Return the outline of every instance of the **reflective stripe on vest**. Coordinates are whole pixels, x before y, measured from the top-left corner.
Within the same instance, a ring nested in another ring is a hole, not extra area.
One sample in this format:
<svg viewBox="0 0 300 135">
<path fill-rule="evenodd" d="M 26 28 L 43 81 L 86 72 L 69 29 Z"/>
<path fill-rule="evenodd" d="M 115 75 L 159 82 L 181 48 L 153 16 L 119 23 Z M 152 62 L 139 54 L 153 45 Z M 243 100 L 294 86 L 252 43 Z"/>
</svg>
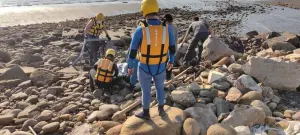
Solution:
<svg viewBox="0 0 300 135">
<path fill-rule="evenodd" d="M 93 36 L 97 36 L 101 35 L 104 25 L 102 24 L 98 24 L 95 18 L 91 18 L 93 22 L 93 23 L 92 27 L 88 30 L 88 33 Z"/>
<path fill-rule="evenodd" d="M 169 39 L 168 30 L 166 25 L 155 25 L 147 26 L 143 27 L 143 37 L 145 37 L 147 38 L 143 38 L 143 40 L 139 50 L 140 54 L 140 62 L 144 64 L 147 64 L 148 66 L 149 73 L 152 74 L 150 69 L 149 65 L 159 65 L 160 68 L 160 66 L 161 63 L 165 63 L 167 59 L 167 54 L 169 46 Z M 159 68 L 158 69 L 156 74 L 158 74 L 159 70 Z"/>
<path fill-rule="evenodd" d="M 101 82 L 105 82 L 107 83 L 111 81 L 113 76 L 112 77 L 113 73 L 113 64 L 115 64 L 111 61 L 107 59 L 101 59 L 98 61 L 97 72 L 95 76 L 96 79 Z"/>
</svg>

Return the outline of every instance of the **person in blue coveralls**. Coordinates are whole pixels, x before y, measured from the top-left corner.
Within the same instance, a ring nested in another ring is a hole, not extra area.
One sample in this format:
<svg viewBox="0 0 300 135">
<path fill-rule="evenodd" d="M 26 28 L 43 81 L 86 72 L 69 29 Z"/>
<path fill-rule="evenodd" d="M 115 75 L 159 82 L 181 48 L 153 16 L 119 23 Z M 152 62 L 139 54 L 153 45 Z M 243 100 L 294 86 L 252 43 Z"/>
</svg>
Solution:
<svg viewBox="0 0 300 135">
<path fill-rule="evenodd" d="M 169 70 L 172 68 L 174 62 L 175 48 L 175 39 L 174 34 L 171 27 L 164 23 L 159 20 L 158 12 L 159 10 L 158 4 L 156 0 L 143 0 L 141 5 L 141 9 L 142 13 L 146 20 L 142 26 L 138 26 L 136 29 L 131 42 L 129 55 L 128 58 L 128 74 L 131 75 L 134 73 L 134 62 L 138 53 L 139 53 L 138 74 L 139 80 L 142 90 L 142 101 L 143 111 L 135 114 L 135 116 L 144 119 L 150 119 L 150 115 L 149 111 L 151 99 L 151 82 L 153 78 L 156 89 L 156 95 L 158 102 L 158 111 L 160 116 L 164 116 L 166 114 L 164 110 L 164 103 L 165 97 L 164 88 L 164 84 L 166 77 L 166 69 Z"/>
</svg>

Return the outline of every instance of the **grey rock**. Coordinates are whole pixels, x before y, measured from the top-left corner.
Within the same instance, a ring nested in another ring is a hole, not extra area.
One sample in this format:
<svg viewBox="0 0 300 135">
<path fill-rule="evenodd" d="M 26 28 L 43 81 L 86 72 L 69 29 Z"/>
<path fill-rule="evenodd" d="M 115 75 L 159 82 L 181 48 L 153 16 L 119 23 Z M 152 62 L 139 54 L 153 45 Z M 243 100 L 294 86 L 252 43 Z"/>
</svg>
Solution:
<svg viewBox="0 0 300 135">
<path fill-rule="evenodd" d="M 4 51 L 0 50 L 0 61 L 4 62 L 5 63 L 9 62 L 11 60 L 11 56 L 10 55 L 7 51 Z"/>
<path fill-rule="evenodd" d="M 52 111 L 48 110 L 44 110 L 36 119 L 39 121 L 46 121 L 50 120 L 54 117 L 54 113 Z"/>
<path fill-rule="evenodd" d="M 49 87 L 47 90 L 47 94 L 51 94 L 57 96 L 61 94 L 64 90 L 61 86 L 52 86 L 54 87 Z"/>
<path fill-rule="evenodd" d="M 13 116 L 11 115 L 3 115 L 1 116 L 0 117 L 0 125 L 7 125 L 13 122 Z"/>
<path fill-rule="evenodd" d="M 28 95 L 22 92 L 18 92 L 20 93 L 14 94 L 11 96 L 11 100 L 19 100 L 17 101 L 21 100 L 25 100 L 28 96 Z"/>
<path fill-rule="evenodd" d="M 229 113 L 229 106 L 227 102 L 221 98 L 218 98 L 218 97 L 214 99 L 213 103 L 215 104 L 217 111 L 217 116 L 221 116 L 220 115 L 225 113 Z"/>
<path fill-rule="evenodd" d="M 202 90 L 199 84 L 194 82 L 188 85 L 188 90 L 189 90 L 195 95 L 199 95 L 200 91 Z"/>
<path fill-rule="evenodd" d="M 258 85 L 252 78 L 253 77 L 251 77 L 247 75 L 243 75 L 239 77 L 234 84 L 234 85 L 237 89 L 241 90 L 242 93 L 247 93 L 249 91 L 255 91 L 262 92 L 262 88 L 259 86 Z"/>
<path fill-rule="evenodd" d="M 22 82 L 29 80 L 29 78 L 19 66 L 14 66 L 16 67 L 11 68 L 0 75 L 0 81 L 3 80 L 11 80 L 18 79 Z"/>
<path fill-rule="evenodd" d="M 24 131 L 28 131 L 30 129 L 28 128 L 29 126 L 34 127 L 38 122 L 38 121 L 34 119 L 29 119 L 25 121 L 22 126 L 22 130 Z"/>
<path fill-rule="evenodd" d="M 38 97 L 37 95 L 33 95 L 29 96 L 26 100 L 26 102 L 33 104 L 36 104 L 37 103 L 39 98 Z"/>
<path fill-rule="evenodd" d="M 45 133 L 49 133 L 54 132 L 58 130 L 60 126 L 60 123 L 58 122 L 53 122 L 48 124 L 47 124 L 42 127 L 42 131 Z"/>
<path fill-rule="evenodd" d="M 231 87 L 230 83 L 226 82 L 228 81 L 220 80 L 218 80 L 212 83 L 212 85 L 213 87 L 219 90 L 226 91 Z"/>
<path fill-rule="evenodd" d="M 243 74 L 244 72 L 242 68 L 242 65 L 235 63 L 231 64 L 228 68 L 229 72 L 234 73 L 238 73 Z"/>
<path fill-rule="evenodd" d="M 173 91 L 172 91 L 171 95 L 172 101 L 173 101 L 186 107 L 190 107 L 194 105 L 196 102 L 196 100 L 192 92 L 188 90 L 185 88 L 179 88 L 177 89 Z"/>
<path fill-rule="evenodd" d="M 256 107 L 261 109 L 265 112 L 266 116 L 272 116 L 272 112 L 269 107 L 262 102 L 258 100 L 254 100 L 251 104 L 251 106 Z"/>
<path fill-rule="evenodd" d="M 31 72 L 30 78 L 35 86 L 38 86 L 43 87 L 41 86 L 49 85 L 59 80 L 59 78 L 58 74 L 55 73 L 51 71 L 44 69 L 39 69 L 35 70 L 32 74 Z"/>
<path fill-rule="evenodd" d="M 46 125 L 47 124 L 49 124 L 45 121 L 41 121 L 37 123 L 33 128 L 37 133 L 38 131 L 38 133 L 42 131 L 42 127 Z"/>
</svg>

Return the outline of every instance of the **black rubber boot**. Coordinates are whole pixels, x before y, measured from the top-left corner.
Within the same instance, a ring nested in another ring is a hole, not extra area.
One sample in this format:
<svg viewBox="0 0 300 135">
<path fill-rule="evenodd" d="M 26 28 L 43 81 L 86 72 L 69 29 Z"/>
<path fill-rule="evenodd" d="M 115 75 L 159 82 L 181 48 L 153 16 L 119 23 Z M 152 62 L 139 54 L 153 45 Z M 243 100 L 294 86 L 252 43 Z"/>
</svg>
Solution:
<svg viewBox="0 0 300 135">
<path fill-rule="evenodd" d="M 160 116 L 165 116 L 166 114 L 166 112 L 164 110 L 164 105 L 162 105 L 158 106 L 159 117 Z"/>
<path fill-rule="evenodd" d="M 143 111 L 141 112 L 136 113 L 135 116 L 142 119 L 149 120 L 150 120 L 150 118 L 149 109 L 143 109 Z"/>
</svg>

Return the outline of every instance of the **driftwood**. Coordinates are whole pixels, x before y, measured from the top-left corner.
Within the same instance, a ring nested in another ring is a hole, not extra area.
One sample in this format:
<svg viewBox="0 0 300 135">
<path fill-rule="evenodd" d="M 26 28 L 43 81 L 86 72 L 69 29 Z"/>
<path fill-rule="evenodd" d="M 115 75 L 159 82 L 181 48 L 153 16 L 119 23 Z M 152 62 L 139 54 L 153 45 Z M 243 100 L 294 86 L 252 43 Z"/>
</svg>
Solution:
<svg viewBox="0 0 300 135">
<path fill-rule="evenodd" d="M 140 99 L 138 100 L 130 105 L 130 106 L 127 107 L 121 111 L 116 112 L 112 117 L 112 120 L 115 121 L 120 121 L 124 120 L 124 115 L 127 115 L 125 114 L 135 108 L 142 103 L 142 100 Z M 167 86 L 171 84 L 171 83 L 179 78 L 183 75 L 190 69 L 193 67 L 190 67 L 188 68 L 179 74 L 169 81 L 164 83 L 165 86 Z M 151 90 L 151 96 L 154 96 L 156 93 L 155 87 L 152 87 Z"/>
</svg>

